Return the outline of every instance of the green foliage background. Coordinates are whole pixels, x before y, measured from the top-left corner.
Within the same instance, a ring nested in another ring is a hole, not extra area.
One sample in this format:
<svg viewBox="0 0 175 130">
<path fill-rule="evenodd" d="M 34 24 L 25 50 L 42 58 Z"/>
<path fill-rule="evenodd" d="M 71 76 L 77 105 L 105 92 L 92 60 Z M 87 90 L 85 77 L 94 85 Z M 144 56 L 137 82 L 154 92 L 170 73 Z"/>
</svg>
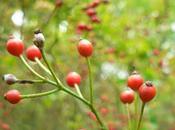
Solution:
<svg viewBox="0 0 175 130">
<path fill-rule="evenodd" d="M 155 99 L 149 103 L 145 111 L 143 130 L 175 130 L 175 104 L 173 99 L 175 98 L 174 90 L 175 82 L 174 83 L 175 71 L 175 47 L 174 43 L 175 39 L 175 20 L 175 4 L 174 0 L 111 0 L 109 4 L 102 4 L 96 9 L 101 20 L 101 24 L 92 24 L 93 28 L 92 32 L 82 34 L 81 37 L 86 38 L 94 43 L 95 49 L 92 59 L 92 64 L 94 77 L 95 95 L 95 100 L 97 104 L 97 108 L 104 107 L 110 108 L 110 113 L 106 117 L 102 117 L 105 123 L 113 122 L 116 123 L 119 130 L 123 130 L 126 126 L 120 116 L 125 113 L 125 109 L 119 100 L 119 93 L 126 88 L 126 80 L 127 76 L 132 70 L 134 66 L 142 75 L 145 79 L 153 81 L 157 88 L 157 95 Z M 87 68 L 85 59 L 79 56 L 76 49 L 79 37 L 76 33 L 76 28 L 77 24 L 83 22 L 91 25 L 91 23 L 86 15 L 82 10 L 91 0 L 65 0 L 62 6 L 56 10 L 50 20 L 47 21 L 54 9 L 55 0 L 0 0 L 0 66 L 0 75 L 7 73 L 14 73 L 18 78 L 25 79 L 36 79 L 26 68 L 19 59 L 10 55 L 5 48 L 5 44 L 8 38 L 9 34 L 20 34 L 24 42 L 26 47 L 32 44 L 33 32 L 36 28 L 41 28 L 46 38 L 46 43 L 45 47 L 48 54 L 48 58 L 61 80 L 64 81 L 65 77 L 68 72 L 73 70 L 78 72 L 84 77 L 81 86 L 82 93 L 88 98 Z M 88 110 L 85 106 L 65 93 L 58 93 L 46 97 L 23 101 L 19 105 L 13 106 L 3 100 L 3 94 L 11 88 L 15 88 L 26 94 L 31 93 L 35 93 L 52 89 L 52 86 L 42 85 L 33 86 L 31 85 L 19 85 L 7 86 L 1 79 L 0 84 L 0 101 L 4 103 L 4 108 L 0 110 L 0 120 L 9 124 L 12 130 L 77 130 L 81 128 L 96 129 L 96 124 L 85 114 Z M 11 19 L 11 17 L 16 10 L 22 10 L 24 13 L 24 25 L 20 27 L 15 26 Z M 100 96 L 106 94 L 110 99 L 110 103 L 105 103 L 100 100 Z M 62 33 L 59 29 L 61 25 L 66 25 L 67 31 Z M 41 71 L 35 63 L 30 64 L 41 73 L 46 74 Z M 158 56 L 154 55 L 154 49 L 161 51 Z M 115 53 L 106 53 L 111 48 L 115 49 Z M 8 116 L 4 116 L 4 111 L 11 111 Z M 107 65 L 108 70 L 102 70 Z M 160 63 L 164 63 L 163 67 L 160 67 Z M 111 66 L 115 71 L 111 70 Z M 89 127 L 93 124 L 93 128 Z"/>
</svg>

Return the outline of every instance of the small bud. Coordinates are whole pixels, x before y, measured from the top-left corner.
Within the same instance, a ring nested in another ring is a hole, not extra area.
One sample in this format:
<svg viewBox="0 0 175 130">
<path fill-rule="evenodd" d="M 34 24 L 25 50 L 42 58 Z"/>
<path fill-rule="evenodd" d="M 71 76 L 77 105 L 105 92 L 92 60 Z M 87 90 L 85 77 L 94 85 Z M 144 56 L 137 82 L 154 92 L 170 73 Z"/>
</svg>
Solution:
<svg viewBox="0 0 175 130">
<path fill-rule="evenodd" d="M 36 30 L 34 33 L 34 40 L 33 41 L 36 46 L 40 49 L 42 49 L 44 45 L 45 39 L 43 34 L 40 30 Z"/>
<path fill-rule="evenodd" d="M 9 85 L 11 85 L 17 82 L 17 78 L 12 74 L 6 74 L 3 76 L 3 80 Z"/>
</svg>

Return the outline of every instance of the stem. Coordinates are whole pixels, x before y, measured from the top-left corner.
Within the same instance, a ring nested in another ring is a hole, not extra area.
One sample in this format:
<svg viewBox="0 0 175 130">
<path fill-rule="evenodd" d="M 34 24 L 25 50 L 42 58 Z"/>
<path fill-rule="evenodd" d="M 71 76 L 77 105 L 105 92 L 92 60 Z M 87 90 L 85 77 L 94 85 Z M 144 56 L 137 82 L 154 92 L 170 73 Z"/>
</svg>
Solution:
<svg viewBox="0 0 175 130">
<path fill-rule="evenodd" d="M 78 85 L 76 84 L 74 85 L 76 90 L 78 94 L 81 98 L 84 98 L 80 90 Z"/>
<path fill-rule="evenodd" d="M 38 58 L 35 58 L 35 60 L 40 67 L 46 72 L 51 75 L 52 75 L 48 69 L 42 64 Z"/>
<path fill-rule="evenodd" d="M 97 119 L 97 120 L 99 123 L 101 127 L 101 130 L 107 130 L 105 127 L 105 126 L 101 120 L 95 108 L 91 105 L 89 106 L 91 110 L 95 115 Z"/>
<path fill-rule="evenodd" d="M 88 66 L 89 75 L 89 79 L 90 91 L 90 103 L 93 104 L 93 90 L 92 77 L 91 64 L 89 58 L 86 58 Z"/>
<path fill-rule="evenodd" d="M 138 93 L 136 91 L 135 105 L 134 103 L 135 114 L 134 118 L 135 116 L 134 126 L 135 124 L 135 130 L 137 128 L 137 124 L 138 114 Z"/>
<path fill-rule="evenodd" d="M 46 81 L 40 80 L 17 80 L 16 83 L 23 84 L 27 84 L 40 83 L 44 83 Z"/>
<path fill-rule="evenodd" d="M 126 104 L 126 107 L 128 119 L 128 130 L 131 130 L 131 118 L 130 113 L 129 106 L 130 105 Z"/>
<path fill-rule="evenodd" d="M 21 95 L 21 97 L 22 99 L 27 98 L 34 98 L 48 95 L 52 94 L 60 90 L 61 89 L 55 88 L 57 89 L 54 89 L 50 91 L 39 93 L 35 94 Z"/>
<path fill-rule="evenodd" d="M 88 106 L 90 106 L 90 104 L 86 99 L 82 98 L 75 93 L 68 89 L 69 88 L 63 87 L 62 86 L 62 90 L 67 93 L 80 100 L 85 104 Z"/>
<path fill-rule="evenodd" d="M 45 53 L 43 49 L 40 49 L 43 57 L 43 59 L 51 73 L 53 77 L 57 84 L 57 85 L 62 86 L 63 86 L 60 80 L 59 80 L 54 72 L 51 67 L 46 58 Z"/>
<path fill-rule="evenodd" d="M 33 70 L 32 66 L 31 68 L 30 66 L 21 54 L 20 57 L 20 58 L 26 67 L 35 75 L 44 81 L 53 85 L 55 85 L 55 82 L 51 81 L 52 80 L 47 79 L 39 74 L 34 70 Z"/>
<path fill-rule="evenodd" d="M 140 115 L 138 124 L 137 129 L 138 130 L 140 130 L 140 128 L 143 116 L 145 105 L 145 103 L 142 103 L 142 105 Z"/>
<path fill-rule="evenodd" d="M 29 70 L 41 79 L 45 80 L 45 78 L 39 74 L 34 70 L 33 71 L 33 67 L 32 69 L 22 55 L 20 55 L 20 58 L 22 61 L 26 66 Z"/>
<path fill-rule="evenodd" d="M 56 85 L 55 82 L 47 80 L 47 82 L 53 85 L 58 87 L 58 90 L 61 90 L 67 93 L 80 100 L 89 107 L 94 114 L 95 114 L 98 121 L 102 129 L 103 130 L 107 130 L 104 126 L 104 125 L 97 113 L 93 106 L 93 96 L 92 81 L 91 70 L 90 65 L 90 61 L 87 59 L 89 71 L 90 87 L 91 102 L 90 103 L 85 99 L 81 97 L 82 96 L 76 94 L 64 86 L 60 80 L 59 80 L 54 72 L 51 67 L 46 58 L 45 53 L 43 49 L 40 49 L 41 53 L 42 53 L 43 59 L 47 66 L 53 77 L 56 82 Z"/>
</svg>

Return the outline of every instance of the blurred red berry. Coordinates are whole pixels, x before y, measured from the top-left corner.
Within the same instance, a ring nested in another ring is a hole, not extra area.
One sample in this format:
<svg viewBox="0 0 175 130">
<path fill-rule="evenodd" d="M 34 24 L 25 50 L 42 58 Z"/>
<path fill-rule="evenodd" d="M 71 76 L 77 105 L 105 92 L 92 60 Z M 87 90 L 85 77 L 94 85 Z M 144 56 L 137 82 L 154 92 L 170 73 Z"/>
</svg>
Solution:
<svg viewBox="0 0 175 130">
<path fill-rule="evenodd" d="M 126 103 L 131 104 L 134 100 L 134 92 L 131 90 L 127 90 L 123 91 L 120 95 L 120 99 L 125 105 Z"/>
<path fill-rule="evenodd" d="M 101 2 L 101 0 L 94 0 L 89 6 L 89 7 L 94 8 L 98 6 Z"/>
<path fill-rule="evenodd" d="M 80 41 L 77 48 L 78 48 L 78 50 L 79 54 L 85 57 L 87 57 L 91 56 L 93 52 L 93 48 L 92 43 L 85 39 L 81 40 Z"/>
<path fill-rule="evenodd" d="M 145 103 L 150 101 L 155 97 L 156 93 L 156 89 L 154 85 L 149 81 L 146 81 L 145 84 L 142 85 L 139 89 L 139 95 L 142 101 Z"/>
<path fill-rule="evenodd" d="M 105 116 L 109 113 L 109 109 L 104 107 L 100 108 L 100 113 L 104 116 Z"/>
<path fill-rule="evenodd" d="M 57 7 L 61 7 L 63 3 L 63 1 L 61 0 L 56 0 L 55 3 L 56 8 Z"/>
<path fill-rule="evenodd" d="M 95 9 L 91 8 L 90 8 L 86 10 L 86 14 L 91 17 L 91 16 L 96 15 L 96 13 Z"/>
<path fill-rule="evenodd" d="M 132 75 L 129 76 L 127 82 L 128 87 L 129 87 L 135 91 L 137 91 L 141 85 L 142 85 L 144 81 L 140 74 L 138 74 L 138 73 L 134 71 L 132 74 Z"/>
<path fill-rule="evenodd" d="M 113 122 L 109 122 L 108 125 L 108 130 L 117 130 L 116 124 Z"/>
<path fill-rule="evenodd" d="M 92 15 L 94 16 L 91 16 L 91 21 L 94 23 L 100 23 L 101 21 L 96 15 Z"/>
<path fill-rule="evenodd" d="M 7 51 L 11 54 L 18 57 L 23 53 L 24 47 L 24 43 L 22 41 L 18 39 L 12 38 L 13 39 L 9 39 L 6 44 Z"/>
<path fill-rule="evenodd" d="M 14 104 L 18 103 L 21 99 L 21 95 L 19 91 L 14 89 L 15 90 L 10 90 L 6 93 L 4 94 L 4 98 L 11 103 Z"/>
<path fill-rule="evenodd" d="M 109 102 L 109 97 L 106 95 L 101 95 L 100 99 L 104 102 Z"/>
<path fill-rule="evenodd" d="M 87 114 L 92 120 L 96 121 L 97 120 L 95 114 L 92 112 L 87 112 Z"/>
<path fill-rule="evenodd" d="M 4 123 L 2 123 L 1 126 L 2 130 L 10 130 L 10 126 L 8 124 Z"/>
<path fill-rule="evenodd" d="M 161 53 L 160 52 L 158 49 L 154 49 L 153 52 L 154 55 L 157 56 Z"/>
<path fill-rule="evenodd" d="M 75 72 L 71 72 L 67 74 L 69 75 L 66 76 L 66 80 L 67 84 L 71 87 L 75 87 L 75 84 L 79 85 L 81 81 L 81 78 L 79 74 Z"/>
<path fill-rule="evenodd" d="M 86 28 L 86 24 L 82 23 L 79 23 L 77 27 L 79 30 L 85 30 Z"/>
<path fill-rule="evenodd" d="M 37 46 L 33 45 L 31 46 L 29 46 L 26 51 L 26 56 L 29 60 L 34 61 L 35 61 L 35 58 L 41 59 L 42 57 L 42 55 L 39 48 Z"/>
</svg>

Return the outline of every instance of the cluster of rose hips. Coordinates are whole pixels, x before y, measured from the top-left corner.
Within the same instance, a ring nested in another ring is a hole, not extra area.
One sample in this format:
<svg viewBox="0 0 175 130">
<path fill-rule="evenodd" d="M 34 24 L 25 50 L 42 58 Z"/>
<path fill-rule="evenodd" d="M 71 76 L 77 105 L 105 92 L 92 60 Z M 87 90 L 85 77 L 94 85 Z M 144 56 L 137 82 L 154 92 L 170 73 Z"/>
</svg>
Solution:
<svg viewBox="0 0 175 130">
<path fill-rule="evenodd" d="M 104 0 L 106 1 L 102 0 L 95 0 L 93 1 L 85 7 L 85 11 L 87 15 L 88 17 L 89 15 L 89 17 L 91 21 L 91 22 L 96 23 L 100 23 L 101 21 L 97 15 L 97 13 L 95 9 L 96 8 L 102 3 L 108 3 L 109 1 Z"/>
<path fill-rule="evenodd" d="M 95 0 L 93 1 L 84 8 L 83 10 L 85 10 L 85 12 L 90 19 L 92 23 L 100 23 L 101 21 L 97 15 L 97 13 L 95 9 L 97 7 L 102 3 L 107 3 L 110 1 L 106 0 Z M 84 23 L 79 23 L 77 26 L 76 30 L 77 34 L 82 34 L 82 32 L 86 32 L 86 31 L 88 32 L 93 30 L 93 29 L 92 25 L 88 25 Z"/>
<path fill-rule="evenodd" d="M 127 84 L 130 89 L 126 90 L 125 91 L 121 93 L 120 97 L 121 101 L 125 104 L 127 103 L 129 104 L 133 102 L 134 100 L 134 91 L 139 94 L 140 97 L 143 103 L 144 101 L 144 103 L 148 102 L 154 98 L 156 94 L 156 89 L 154 85 L 149 81 L 146 81 L 144 84 L 144 80 L 141 76 L 141 75 L 134 71 L 128 78 Z"/>
<path fill-rule="evenodd" d="M 141 118 L 142 118 L 143 111 L 145 104 L 153 99 L 156 95 L 156 89 L 154 85 L 149 81 L 144 82 L 144 80 L 140 74 L 139 74 L 135 71 L 128 77 L 127 84 L 127 85 L 129 88 L 121 93 L 120 95 L 120 99 L 122 103 L 126 104 L 130 104 L 133 103 L 133 102 L 135 98 L 135 93 L 138 94 L 142 102 L 142 111 L 140 119 Z M 139 124 L 140 126 L 140 121 Z M 139 125 L 138 127 L 140 127 Z M 141 122 L 141 119 L 140 120 Z"/>
<path fill-rule="evenodd" d="M 24 43 L 20 40 L 13 37 L 10 37 L 6 44 L 7 51 L 12 55 L 18 57 L 19 57 L 23 54 L 24 50 Z M 83 56 L 84 57 L 88 57 L 92 55 L 93 51 L 93 47 L 91 43 L 87 40 L 83 39 L 82 41 L 81 39 L 77 47 L 79 54 Z M 28 60 L 33 61 L 31 62 L 36 62 L 36 61 L 41 59 L 42 57 L 42 55 L 40 49 L 35 45 L 31 45 L 25 50 L 25 54 Z M 9 101 L 10 103 L 15 104 L 19 102 L 22 98 L 21 94 L 18 90 L 12 89 L 14 90 L 9 90 L 8 92 L 4 94 L 5 99 Z M 71 72 L 67 75 L 66 80 L 67 84 L 71 87 L 75 87 L 75 85 L 79 85 L 81 81 L 81 77 L 78 73 L 74 72 Z M 11 85 L 15 83 L 24 83 L 22 84 L 28 83 L 32 83 L 32 81 L 24 80 L 20 80 L 16 78 L 13 74 L 5 74 L 3 77 L 4 81 L 9 85 Z M 38 40 L 45 40 L 43 35 L 41 34 L 43 33 L 36 33 L 35 35 L 35 39 Z"/>
</svg>

